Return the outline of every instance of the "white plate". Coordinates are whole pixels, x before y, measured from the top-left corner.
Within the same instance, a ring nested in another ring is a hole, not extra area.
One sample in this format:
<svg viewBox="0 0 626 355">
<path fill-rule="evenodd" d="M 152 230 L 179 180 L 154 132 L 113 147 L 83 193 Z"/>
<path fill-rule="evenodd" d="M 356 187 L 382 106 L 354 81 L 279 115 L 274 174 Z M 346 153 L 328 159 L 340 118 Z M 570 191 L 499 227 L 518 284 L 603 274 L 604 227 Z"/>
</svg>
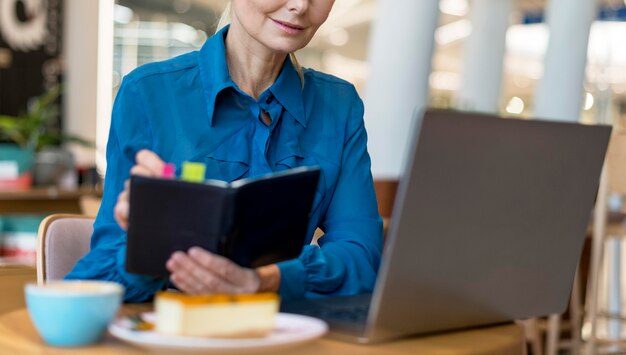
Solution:
<svg viewBox="0 0 626 355">
<path fill-rule="evenodd" d="M 205 353 L 210 352 L 223 353 L 227 352 L 232 353 L 241 352 L 246 353 L 271 351 L 295 346 L 319 338 L 327 332 L 328 328 L 327 324 L 319 319 L 295 314 L 279 313 L 276 319 L 276 327 L 267 337 L 257 338 L 231 339 L 167 335 L 151 331 L 140 331 L 132 330 L 132 322 L 126 317 L 116 319 L 109 327 L 109 331 L 113 336 L 131 344 L 154 350 L 172 350 L 190 352 L 201 351 Z M 142 313 L 142 318 L 148 322 L 154 322 L 155 314 L 151 313 Z"/>
</svg>

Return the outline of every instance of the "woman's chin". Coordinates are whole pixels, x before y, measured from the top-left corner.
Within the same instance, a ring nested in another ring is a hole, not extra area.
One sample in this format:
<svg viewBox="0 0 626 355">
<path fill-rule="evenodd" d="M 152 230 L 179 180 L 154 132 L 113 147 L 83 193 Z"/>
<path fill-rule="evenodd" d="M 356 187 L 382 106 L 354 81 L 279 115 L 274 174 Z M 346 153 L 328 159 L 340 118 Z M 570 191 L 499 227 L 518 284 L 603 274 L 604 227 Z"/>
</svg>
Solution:
<svg viewBox="0 0 626 355">
<path fill-rule="evenodd" d="M 270 40 L 265 42 L 265 46 L 276 52 L 281 53 L 292 53 L 297 51 L 303 48 L 307 45 L 309 41 L 304 39 L 292 38 L 287 38 L 275 37 Z"/>
</svg>

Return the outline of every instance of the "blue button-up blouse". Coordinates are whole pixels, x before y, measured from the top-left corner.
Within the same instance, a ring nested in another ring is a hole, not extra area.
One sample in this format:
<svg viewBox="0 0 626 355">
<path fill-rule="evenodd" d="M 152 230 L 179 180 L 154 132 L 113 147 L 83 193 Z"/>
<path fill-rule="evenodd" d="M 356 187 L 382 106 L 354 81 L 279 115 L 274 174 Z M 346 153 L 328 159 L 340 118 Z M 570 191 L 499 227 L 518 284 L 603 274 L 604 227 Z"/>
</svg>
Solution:
<svg viewBox="0 0 626 355">
<path fill-rule="evenodd" d="M 99 279 L 119 282 L 126 287 L 125 301 L 138 302 L 145 301 L 167 284 L 165 280 L 130 274 L 125 271 L 126 235 L 113 218 L 114 206 L 134 163 L 135 154 L 142 149 L 151 149 L 164 160 L 180 166 L 185 160 L 206 163 L 206 178 L 230 181 L 300 166 L 318 165 L 322 172 L 313 207 L 307 237 L 307 244 L 311 242 L 315 228 L 320 227 L 324 232 L 317 245 L 306 245 L 298 258 L 277 264 L 281 273 L 280 294 L 283 299 L 310 298 L 328 295 L 347 295 L 371 291 L 374 285 L 382 250 L 382 222 L 378 213 L 366 144 L 367 139 L 363 118 L 363 104 L 352 85 L 338 78 L 308 69 L 304 69 L 304 86 L 289 57 L 285 62 L 274 84 L 262 93 L 258 101 L 240 90 L 229 75 L 224 40 L 228 27 L 206 40 L 202 49 L 165 61 L 141 66 L 125 77 L 115 102 L 107 148 L 107 167 L 103 200 L 95 222 L 90 252 L 78 262 L 67 279 Z M 272 122 L 267 124 L 260 118 L 263 110 L 270 116 Z"/>
</svg>

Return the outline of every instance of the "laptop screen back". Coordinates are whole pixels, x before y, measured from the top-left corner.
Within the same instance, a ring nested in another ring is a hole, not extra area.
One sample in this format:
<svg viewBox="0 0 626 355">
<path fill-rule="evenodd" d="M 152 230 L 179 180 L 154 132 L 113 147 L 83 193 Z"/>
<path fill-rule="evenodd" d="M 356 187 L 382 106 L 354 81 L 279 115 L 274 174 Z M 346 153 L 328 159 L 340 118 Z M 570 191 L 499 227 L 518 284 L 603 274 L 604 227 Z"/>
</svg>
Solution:
<svg viewBox="0 0 626 355">
<path fill-rule="evenodd" d="M 421 125 L 417 125 L 413 145 L 399 187 L 382 264 L 370 311 L 370 334 L 377 338 L 452 329 L 562 312 L 566 307 L 594 201 L 610 132 L 609 127 L 528 120 L 503 119 L 484 115 L 441 111 L 427 111 Z"/>
</svg>

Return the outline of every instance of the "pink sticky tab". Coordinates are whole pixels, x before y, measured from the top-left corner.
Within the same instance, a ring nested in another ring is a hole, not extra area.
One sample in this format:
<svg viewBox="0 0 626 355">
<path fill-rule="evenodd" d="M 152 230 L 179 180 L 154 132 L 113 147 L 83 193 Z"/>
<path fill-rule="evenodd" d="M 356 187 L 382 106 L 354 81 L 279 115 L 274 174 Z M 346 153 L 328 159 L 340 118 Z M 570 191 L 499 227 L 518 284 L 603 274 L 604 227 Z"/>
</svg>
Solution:
<svg viewBox="0 0 626 355">
<path fill-rule="evenodd" d="M 175 177 L 175 172 L 176 168 L 174 164 L 170 163 L 168 163 L 163 167 L 162 176 L 163 178 L 172 179 L 176 178 Z"/>
</svg>

